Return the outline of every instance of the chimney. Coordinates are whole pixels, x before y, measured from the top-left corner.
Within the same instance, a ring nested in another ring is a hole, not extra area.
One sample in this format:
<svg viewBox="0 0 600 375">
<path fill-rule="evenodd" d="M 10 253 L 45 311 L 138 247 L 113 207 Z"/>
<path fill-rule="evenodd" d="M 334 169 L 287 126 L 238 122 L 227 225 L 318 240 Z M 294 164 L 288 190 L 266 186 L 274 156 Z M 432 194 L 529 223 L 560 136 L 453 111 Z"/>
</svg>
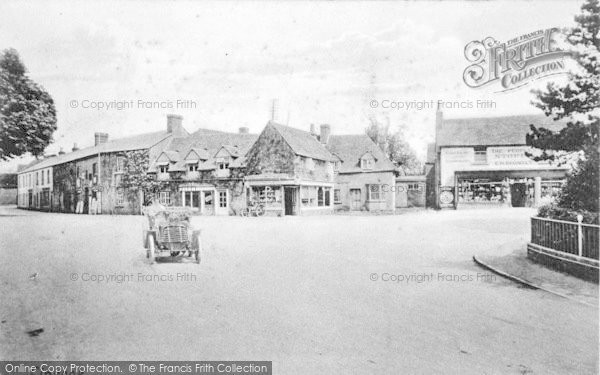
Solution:
<svg viewBox="0 0 600 375">
<path fill-rule="evenodd" d="M 61 147 L 58 153 L 58 155 L 64 155 L 65 153 L 62 147 Z"/>
<path fill-rule="evenodd" d="M 312 122 L 310 125 L 310 134 L 314 136 L 317 136 L 316 129 L 315 125 Z"/>
<path fill-rule="evenodd" d="M 97 132 L 94 134 L 95 146 L 108 142 L 108 133 L 103 133 Z"/>
<path fill-rule="evenodd" d="M 436 112 L 436 137 L 437 135 L 438 131 L 442 129 L 443 123 L 443 113 L 440 109 L 439 103 Z"/>
<path fill-rule="evenodd" d="M 330 125 L 326 124 L 322 124 L 321 126 L 320 124 L 320 142 L 325 145 L 328 144 L 329 138 L 331 133 L 331 129 Z"/>
<path fill-rule="evenodd" d="M 77 143 L 74 143 L 72 150 L 74 152 L 79 150 L 78 145 L 77 147 Z"/>
<path fill-rule="evenodd" d="M 184 133 L 182 123 L 183 117 L 179 115 L 170 114 L 168 115 L 167 116 L 167 133 L 171 133 L 175 136 L 180 136 L 184 135 Z"/>
<path fill-rule="evenodd" d="M 239 133 L 242 134 L 248 134 L 249 132 L 249 128 L 247 127 L 240 127 L 239 129 Z"/>
</svg>

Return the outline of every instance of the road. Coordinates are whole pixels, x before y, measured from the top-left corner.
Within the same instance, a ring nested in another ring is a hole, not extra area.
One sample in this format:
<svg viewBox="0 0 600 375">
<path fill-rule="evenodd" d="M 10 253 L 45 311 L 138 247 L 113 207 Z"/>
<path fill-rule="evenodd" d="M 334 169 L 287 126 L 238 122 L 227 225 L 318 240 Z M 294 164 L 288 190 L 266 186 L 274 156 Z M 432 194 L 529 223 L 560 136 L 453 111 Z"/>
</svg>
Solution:
<svg viewBox="0 0 600 375">
<path fill-rule="evenodd" d="M 539 291 L 525 289 L 478 268 L 472 261 L 472 254 L 505 254 L 524 246 L 528 236 L 530 209 L 507 209 L 433 212 L 424 211 L 392 216 L 335 216 L 274 218 L 194 217 L 193 224 L 203 229 L 204 252 L 202 264 L 165 262 L 148 265 L 141 243 L 143 216 L 96 216 L 44 213 L 0 208 L 0 357 L 8 359 L 57 360 L 273 360 L 274 374 L 323 374 L 346 373 L 383 374 L 433 373 L 458 374 L 594 374 L 598 372 L 598 310 Z M 26 332 L 40 328 L 45 331 L 32 338 Z"/>
</svg>

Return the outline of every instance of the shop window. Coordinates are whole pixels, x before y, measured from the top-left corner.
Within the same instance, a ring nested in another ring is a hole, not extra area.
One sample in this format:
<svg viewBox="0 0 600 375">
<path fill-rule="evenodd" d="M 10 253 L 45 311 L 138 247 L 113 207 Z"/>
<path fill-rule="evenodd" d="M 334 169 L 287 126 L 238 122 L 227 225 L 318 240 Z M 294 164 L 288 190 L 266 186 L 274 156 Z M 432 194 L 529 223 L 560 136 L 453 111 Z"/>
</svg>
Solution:
<svg viewBox="0 0 600 375">
<path fill-rule="evenodd" d="M 124 193 L 123 189 L 118 189 L 116 192 L 116 204 L 117 206 L 121 206 L 124 205 Z"/>
<path fill-rule="evenodd" d="M 325 199 L 325 206 L 330 206 L 331 204 L 330 193 L 331 195 L 331 190 L 330 188 L 326 188 L 324 189 Z"/>
<path fill-rule="evenodd" d="M 159 203 L 163 205 L 170 206 L 171 204 L 171 199 L 170 192 L 166 191 L 166 192 L 164 191 L 159 193 Z"/>
<path fill-rule="evenodd" d="M 324 205 L 324 192 L 322 187 L 318 187 L 317 190 L 317 196 L 318 206 L 320 207 Z"/>
<path fill-rule="evenodd" d="M 227 191 L 219 191 L 219 207 L 222 208 L 226 208 L 227 206 Z"/>
<path fill-rule="evenodd" d="M 382 185 L 377 184 L 373 184 L 368 186 L 368 190 L 369 194 L 368 199 L 371 201 L 380 201 L 384 200 L 384 192 L 382 188 Z"/>
<path fill-rule="evenodd" d="M 475 147 L 474 158 L 474 164 L 487 164 L 487 152 L 486 147 Z"/>
</svg>

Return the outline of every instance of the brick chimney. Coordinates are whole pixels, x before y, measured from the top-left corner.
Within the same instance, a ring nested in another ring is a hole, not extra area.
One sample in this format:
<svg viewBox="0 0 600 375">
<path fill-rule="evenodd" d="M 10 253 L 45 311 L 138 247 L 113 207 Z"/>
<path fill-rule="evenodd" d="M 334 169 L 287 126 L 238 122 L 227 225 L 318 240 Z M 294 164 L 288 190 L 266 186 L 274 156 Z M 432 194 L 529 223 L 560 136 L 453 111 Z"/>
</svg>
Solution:
<svg viewBox="0 0 600 375">
<path fill-rule="evenodd" d="M 58 155 L 64 155 L 65 153 L 62 147 L 61 147 L 58 153 Z"/>
<path fill-rule="evenodd" d="M 108 133 L 105 133 L 97 132 L 94 134 L 95 146 L 108 142 Z"/>
<path fill-rule="evenodd" d="M 248 134 L 249 132 L 249 128 L 247 127 L 239 127 L 239 133 L 242 134 Z"/>
<path fill-rule="evenodd" d="M 310 125 L 310 134 L 316 137 L 317 136 L 316 129 L 315 125 L 312 122 Z"/>
<path fill-rule="evenodd" d="M 377 139 L 377 143 L 379 147 L 383 152 L 387 154 L 387 144 L 386 139 L 382 134 L 378 134 Z"/>
<path fill-rule="evenodd" d="M 184 130 L 182 124 L 183 117 L 179 115 L 170 114 L 168 115 L 167 116 L 167 133 L 171 133 L 175 136 L 183 136 L 184 134 Z"/>
<path fill-rule="evenodd" d="M 79 150 L 78 145 L 77 147 L 77 143 L 74 143 L 72 150 L 74 152 Z"/>
<path fill-rule="evenodd" d="M 329 138 L 331 133 L 331 129 L 330 125 L 326 124 L 322 124 L 321 126 L 320 124 L 320 136 L 319 138 L 321 143 L 325 145 L 328 144 Z"/>
</svg>

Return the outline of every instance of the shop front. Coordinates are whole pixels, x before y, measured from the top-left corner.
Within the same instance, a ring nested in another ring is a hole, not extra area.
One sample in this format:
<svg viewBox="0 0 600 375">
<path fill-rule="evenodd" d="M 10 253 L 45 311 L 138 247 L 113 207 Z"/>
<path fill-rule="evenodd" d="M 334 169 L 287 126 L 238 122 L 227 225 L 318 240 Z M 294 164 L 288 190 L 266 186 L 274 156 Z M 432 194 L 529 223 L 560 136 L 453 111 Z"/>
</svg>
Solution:
<svg viewBox="0 0 600 375">
<path fill-rule="evenodd" d="M 515 207 L 534 207 L 554 199 L 559 193 L 565 178 L 565 171 L 560 169 L 549 170 L 495 171 L 455 171 L 456 181 L 455 187 L 456 207 L 463 207 L 481 205 Z"/>
<path fill-rule="evenodd" d="M 180 185 L 179 192 L 181 195 L 181 206 L 190 208 L 195 213 L 202 215 L 229 215 L 230 197 L 228 189 L 221 189 L 212 185 L 192 183 L 188 183 Z"/>
</svg>

